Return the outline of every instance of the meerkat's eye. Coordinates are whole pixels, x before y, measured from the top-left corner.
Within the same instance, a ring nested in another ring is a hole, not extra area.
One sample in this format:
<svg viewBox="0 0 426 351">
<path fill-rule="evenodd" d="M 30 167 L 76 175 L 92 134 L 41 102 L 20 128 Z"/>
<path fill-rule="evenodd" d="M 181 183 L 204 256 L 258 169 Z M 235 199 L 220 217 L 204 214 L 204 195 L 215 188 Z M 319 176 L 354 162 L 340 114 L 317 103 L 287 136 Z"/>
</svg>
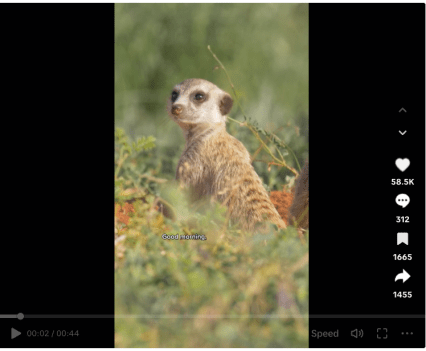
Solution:
<svg viewBox="0 0 426 351">
<path fill-rule="evenodd" d="M 171 95 L 171 98 L 172 102 L 175 102 L 178 96 L 178 93 L 175 91 L 173 91 Z"/>
<path fill-rule="evenodd" d="M 200 93 L 198 93 L 195 95 L 195 99 L 199 101 L 205 100 L 205 98 L 204 94 Z"/>
</svg>

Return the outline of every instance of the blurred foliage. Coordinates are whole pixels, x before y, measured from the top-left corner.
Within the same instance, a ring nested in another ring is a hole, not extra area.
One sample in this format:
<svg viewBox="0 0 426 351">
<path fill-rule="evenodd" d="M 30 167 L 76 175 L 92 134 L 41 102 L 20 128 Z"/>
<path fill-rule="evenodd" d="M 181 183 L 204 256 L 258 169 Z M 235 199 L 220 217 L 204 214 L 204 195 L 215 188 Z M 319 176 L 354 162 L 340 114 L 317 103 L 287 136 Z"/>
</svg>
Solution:
<svg viewBox="0 0 426 351">
<path fill-rule="evenodd" d="M 256 235 L 245 233 L 226 221 L 226 208 L 217 204 L 201 207 L 190 205 L 174 180 L 177 162 L 184 148 L 184 138 L 179 128 L 167 115 L 166 102 L 174 85 L 188 78 L 202 78 L 213 82 L 240 102 L 245 114 L 235 102 L 227 129 L 245 145 L 254 158 L 254 166 L 261 177 L 267 190 L 281 190 L 284 185 L 293 184 L 294 176 L 290 169 L 299 169 L 296 159 L 302 165 L 308 154 L 308 4 L 115 4 L 115 112 L 116 124 L 115 147 L 115 191 L 116 347 L 308 347 L 308 245 L 302 244 L 294 227 L 278 231 L 271 225 L 269 234 Z M 165 234 L 204 235 L 207 240 L 166 240 L 161 237 Z M 224 73 L 207 48 L 208 44 L 225 66 L 236 89 L 236 98 Z M 280 167 L 273 163 L 277 159 L 284 159 L 289 168 Z"/>
<path fill-rule="evenodd" d="M 116 127 L 115 134 L 115 202 L 123 205 L 126 200 L 145 195 L 148 192 L 142 189 L 147 188 L 153 190 L 151 186 L 153 182 L 149 182 L 152 178 L 145 162 L 151 156 L 148 152 L 140 155 L 141 151 L 152 150 L 155 146 L 155 138 L 152 136 L 139 138 L 134 142 L 130 142 L 128 137 L 125 133 L 123 129 Z M 137 189 L 140 193 L 135 193 Z"/>
<path fill-rule="evenodd" d="M 146 141 L 152 138 L 141 138 L 132 146 L 145 145 L 138 150 L 130 148 L 123 130 L 116 129 L 116 159 L 115 256 L 115 305 L 116 347 L 308 347 L 308 245 L 302 243 L 295 228 L 277 231 L 272 223 L 267 234 L 248 234 L 226 221 L 226 208 L 216 203 L 196 208 L 186 200 L 186 195 L 175 182 L 150 177 L 145 173 L 137 175 L 148 157 L 150 151 Z M 164 216 L 163 205 L 167 205 L 168 211 L 173 213 L 173 221 Z M 180 235 L 197 235 L 195 240 L 181 240 Z M 163 238 L 163 234 L 178 235 L 178 240 Z M 155 189 L 150 186 L 150 182 L 158 183 Z"/>
</svg>

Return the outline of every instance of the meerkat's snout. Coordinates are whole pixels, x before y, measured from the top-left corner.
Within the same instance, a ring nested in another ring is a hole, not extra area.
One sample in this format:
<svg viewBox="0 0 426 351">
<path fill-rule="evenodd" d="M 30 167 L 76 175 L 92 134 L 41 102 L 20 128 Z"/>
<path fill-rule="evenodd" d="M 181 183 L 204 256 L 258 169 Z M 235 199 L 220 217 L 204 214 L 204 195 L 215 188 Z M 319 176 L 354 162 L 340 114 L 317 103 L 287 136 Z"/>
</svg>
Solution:
<svg viewBox="0 0 426 351">
<path fill-rule="evenodd" d="M 182 113 L 183 109 L 183 106 L 179 104 L 173 104 L 171 110 L 173 115 L 178 116 Z"/>
<path fill-rule="evenodd" d="M 178 117 L 182 114 L 183 110 L 183 105 L 177 102 L 179 95 L 179 91 L 177 88 L 179 85 L 174 88 L 174 89 L 171 94 L 169 99 L 168 106 L 169 113 L 171 117 Z"/>
</svg>

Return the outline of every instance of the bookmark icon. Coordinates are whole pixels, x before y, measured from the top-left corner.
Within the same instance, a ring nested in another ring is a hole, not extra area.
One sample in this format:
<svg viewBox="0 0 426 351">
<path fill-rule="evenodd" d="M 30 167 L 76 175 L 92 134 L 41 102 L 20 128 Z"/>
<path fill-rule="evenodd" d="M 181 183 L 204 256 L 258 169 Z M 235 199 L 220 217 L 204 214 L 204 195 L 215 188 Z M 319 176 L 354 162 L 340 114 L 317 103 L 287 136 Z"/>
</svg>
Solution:
<svg viewBox="0 0 426 351">
<path fill-rule="evenodd" d="M 401 243 L 405 243 L 403 244 L 408 245 L 408 233 L 400 232 L 398 233 L 397 234 L 397 245 L 400 245 Z"/>
</svg>

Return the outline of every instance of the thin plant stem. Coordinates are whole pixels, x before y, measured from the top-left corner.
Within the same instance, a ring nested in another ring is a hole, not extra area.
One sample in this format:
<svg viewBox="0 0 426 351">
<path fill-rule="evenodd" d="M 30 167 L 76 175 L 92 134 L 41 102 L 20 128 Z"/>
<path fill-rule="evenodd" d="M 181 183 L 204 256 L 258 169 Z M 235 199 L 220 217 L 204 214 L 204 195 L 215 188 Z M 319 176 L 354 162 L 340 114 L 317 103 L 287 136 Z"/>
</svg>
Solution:
<svg viewBox="0 0 426 351">
<path fill-rule="evenodd" d="M 297 176 L 298 172 L 293 168 L 287 165 L 280 151 L 276 148 L 281 158 L 281 160 L 274 155 L 270 149 L 265 143 L 258 133 L 251 124 L 246 121 L 242 122 L 236 120 L 228 116 L 228 119 L 236 123 L 238 123 L 242 126 L 246 126 L 253 133 L 256 138 L 261 144 L 262 147 L 264 148 L 277 164 L 288 169 Z M 244 117 L 247 121 L 247 117 L 238 98 L 234 85 L 224 65 L 213 52 L 208 44 L 207 48 L 210 52 L 215 60 L 217 61 L 219 65 L 225 73 L 234 95 L 236 102 Z M 300 170 L 300 165 L 299 165 L 295 156 L 292 150 L 288 148 L 291 152 L 297 163 Z M 280 140 L 279 138 L 276 139 Z"/>
</svg>

